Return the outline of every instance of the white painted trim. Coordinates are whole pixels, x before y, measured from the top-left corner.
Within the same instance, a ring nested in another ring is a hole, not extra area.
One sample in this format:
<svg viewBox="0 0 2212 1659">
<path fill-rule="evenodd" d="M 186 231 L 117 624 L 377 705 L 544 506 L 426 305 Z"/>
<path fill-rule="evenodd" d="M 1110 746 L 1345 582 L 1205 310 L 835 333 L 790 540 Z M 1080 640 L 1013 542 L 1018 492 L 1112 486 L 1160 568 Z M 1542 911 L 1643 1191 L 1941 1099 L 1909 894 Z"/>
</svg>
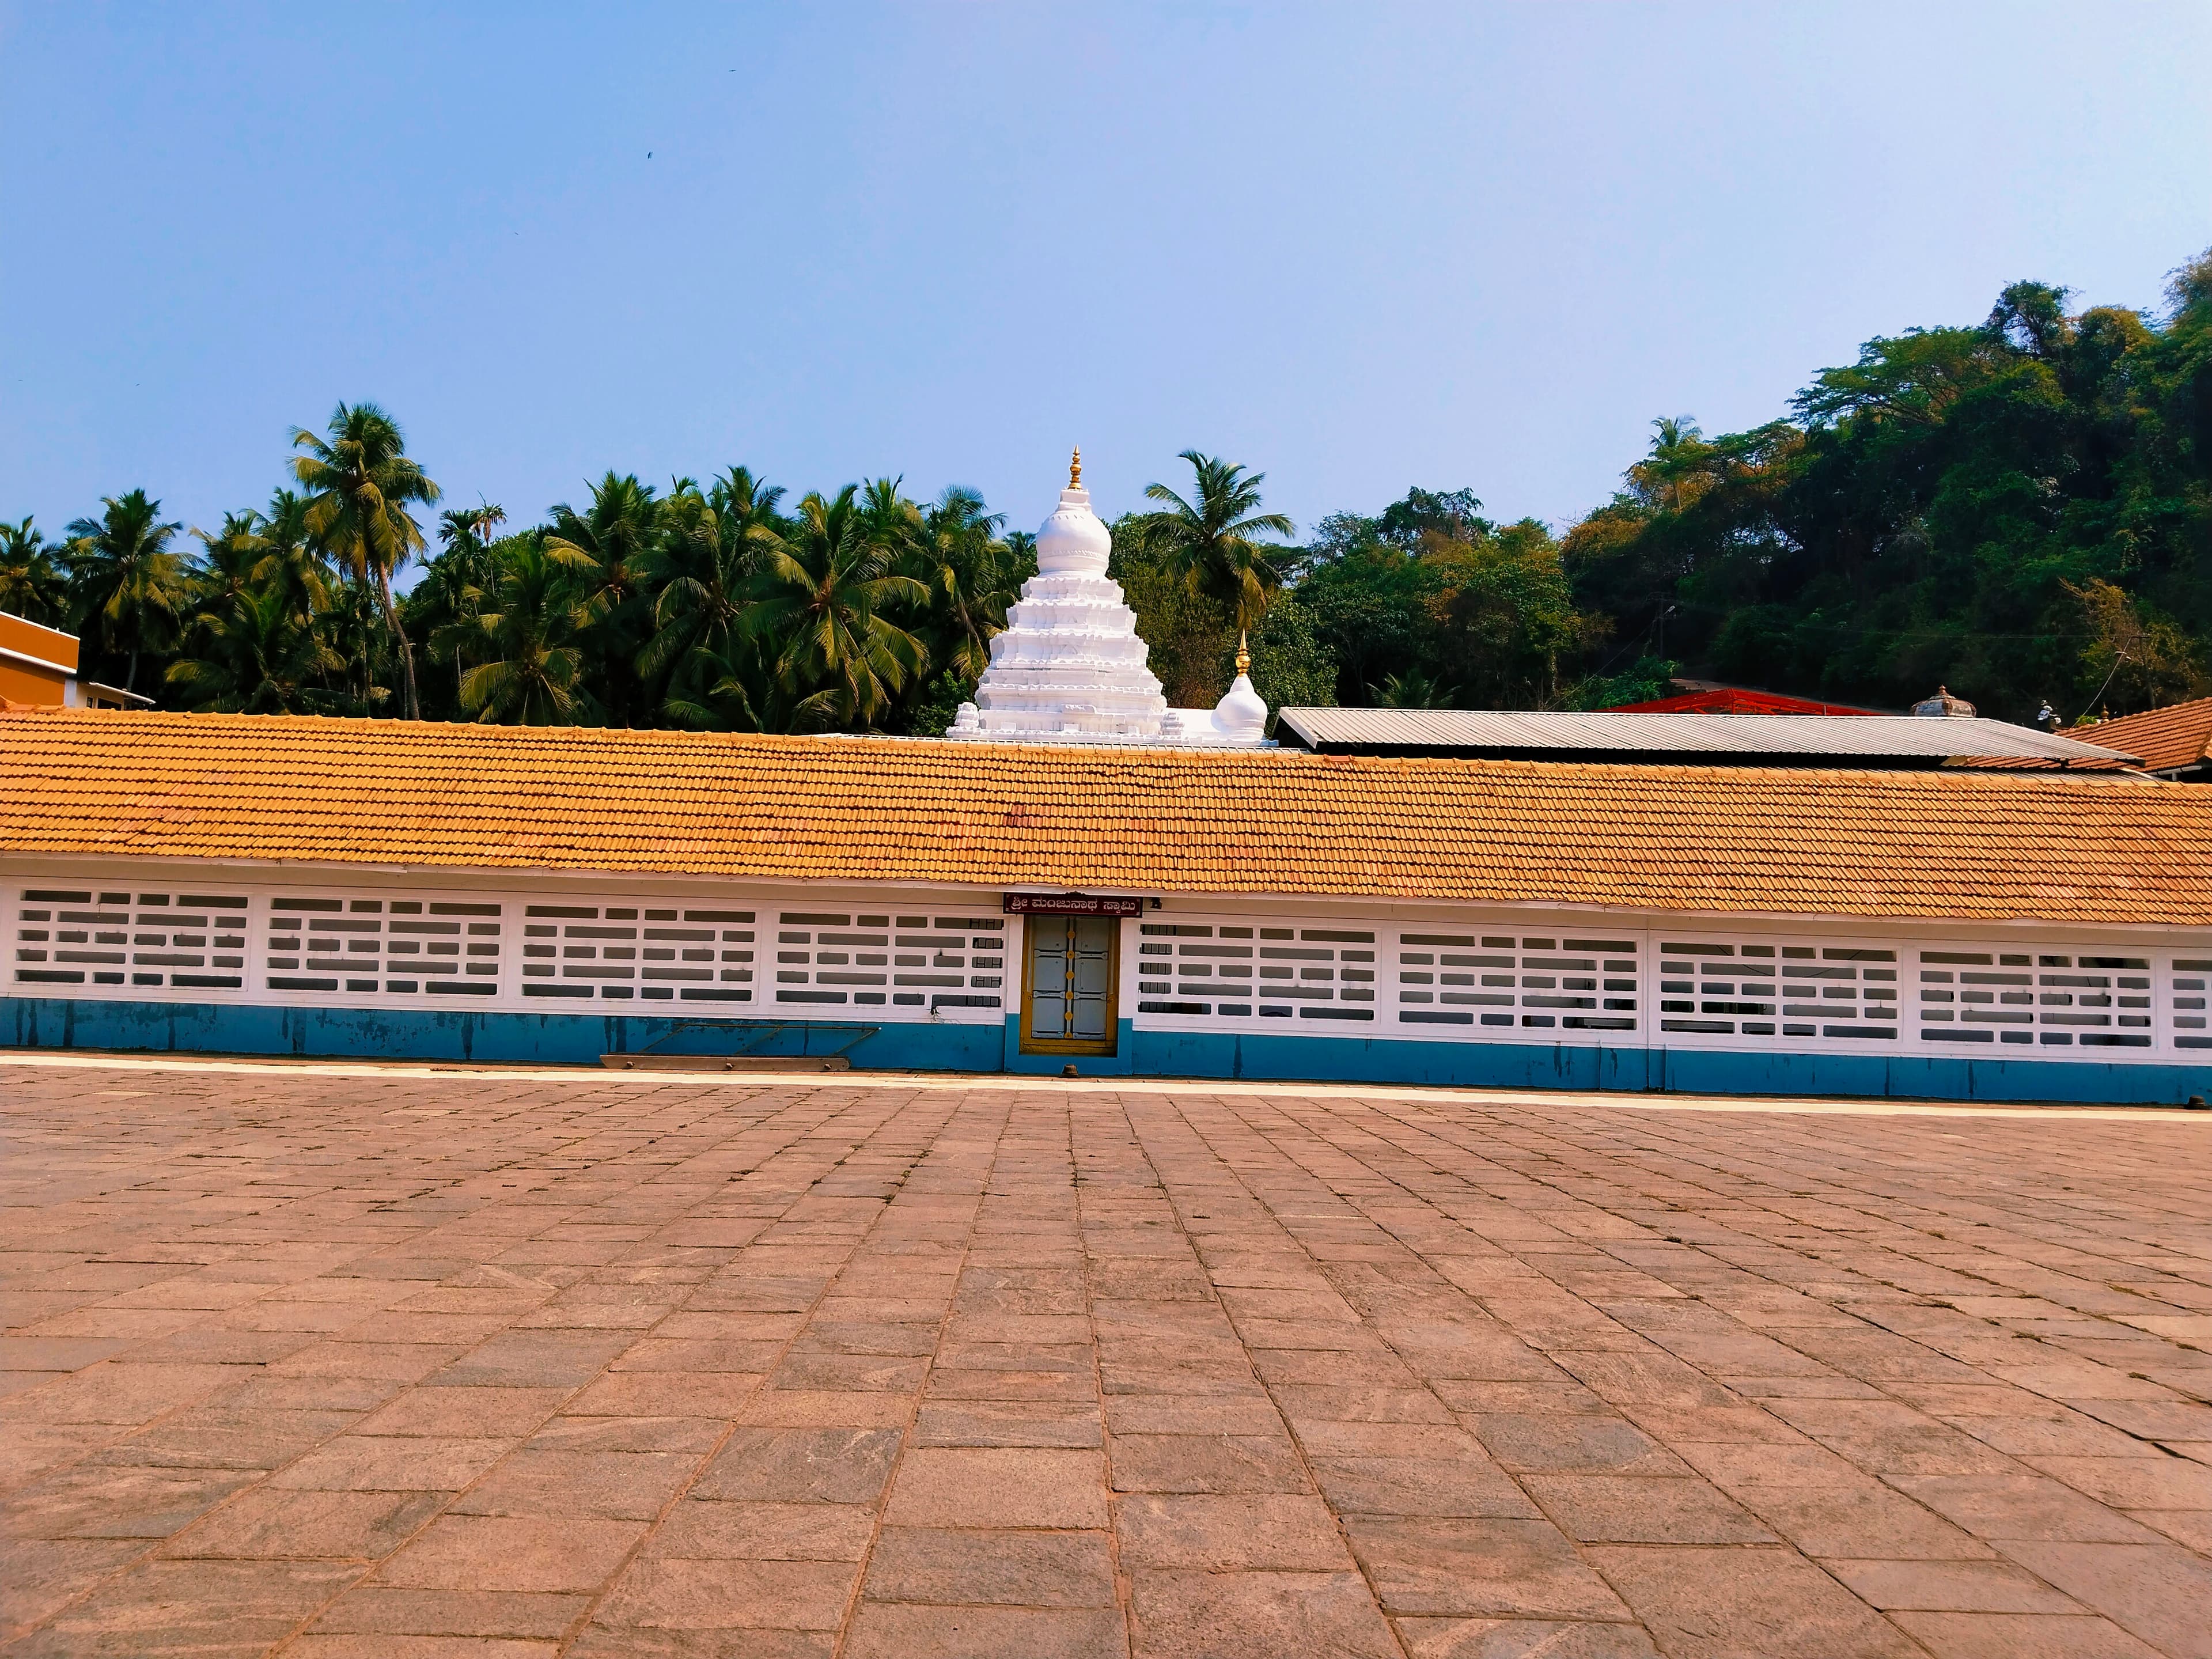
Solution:
<svg viewBox="0 0 2212 1659">
<path fill-rule="evenodd" d="M 59 662 L 41 658 L 31 653 L 0 645 L 0 658 L 57 673 L 67 678 L 75 678 L 77 670 Z"/>
</svg>

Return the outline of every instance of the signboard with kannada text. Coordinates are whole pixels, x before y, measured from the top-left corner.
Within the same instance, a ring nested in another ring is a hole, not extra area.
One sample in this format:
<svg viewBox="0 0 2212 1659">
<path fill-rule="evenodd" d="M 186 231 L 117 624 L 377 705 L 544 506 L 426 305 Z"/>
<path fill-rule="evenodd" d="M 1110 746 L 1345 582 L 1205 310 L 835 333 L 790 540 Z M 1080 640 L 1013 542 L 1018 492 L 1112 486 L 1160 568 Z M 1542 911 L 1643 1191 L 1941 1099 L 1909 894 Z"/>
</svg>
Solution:
<svg viewBox="0 0 2212 1659">
<path fill-rule="evenodd" d="M 1146 902 L 1140 897 L 1089 895 L 1075 893 L 1056 894 L 1009 893 L 1003 896 L 1003 911 L 1008 915 L 1133 916 L 1142 914 Z"/>
</svg>

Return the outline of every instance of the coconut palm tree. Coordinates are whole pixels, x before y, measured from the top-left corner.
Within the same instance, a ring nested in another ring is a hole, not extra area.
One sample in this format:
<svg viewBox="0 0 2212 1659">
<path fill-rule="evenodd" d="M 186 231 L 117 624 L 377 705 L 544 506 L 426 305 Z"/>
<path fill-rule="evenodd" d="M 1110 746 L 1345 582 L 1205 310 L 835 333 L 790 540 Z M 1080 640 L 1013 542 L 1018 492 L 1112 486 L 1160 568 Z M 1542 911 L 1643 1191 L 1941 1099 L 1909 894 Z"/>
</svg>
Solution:
<svg viewBox="0 0 2212 1659">
<path fill-rule="evenodd" d="M 582 674 L 586 652 L 577 641 L 594 622 L 581 589 L 597 573 L 592 559 L 572 547 L 527 536 L 509 538 L 495 596 L 496 609 L 479 617 L 480 653 L 490 659 L 468 672 L 461 684 L 461 708 L 481 722 L 540 726 L 579 724 L 596 715 L 596 704 Z"/>
<path fill-rule="evenodd" d="M 1245 475 L 1244 467 L 1206 456 L 1194 449 L 1180 453 L 1195 471 L 1195 502 L 1186 500 L 1164 483 L 1148 484 L 1146 499 L 1166 504 L 1164 509 L 1139 515 L 1133 526 L 1138 548 L 1195 595 L 1212 599 L 1231 613 L 1242 637 L 1257 623 L 1283 580 L 1273 560 L 1281 554 L 1252 538 L 1261 533 L 1286 538 L 1296 533 L 1293 523 L 1283 514 L 1260 512 L 1262 474 Z"/>
<path fill-rule="evenodd" d="M 328 424 L 326 440 L 301 428 L 294 433 L 294 447 L 307 452 L 293 460 L 294 477 L 310 493 L 306 522 L 332 556 L 359 579 L 373 585 L 401 666 L 405 716 L 417 719 L 419 709 L 411 651 L 392 597 L 391 580 L 407 560 L 426 546 L 422 530 L 407 510 L 410 503 L 434 504 L 442 492 L 405 453 L 404 436 L 394 420 L 376 404 L 339 404 Z"/>
<path fill-rule="evenodd" d="M 776 676 L 787 690 L 801 699 L 827 690 L 841 724 L 873 725 L 906 683 L 925 672 L 929 656 L 923 643 L 883 615 L 891 605 L 925 604 L 928 592 L 919 580 L 890 571 L 896 549 L 872 533 L 868 514 L 858 501 L 859 485 L 848 485 L 832 500 L 813 491 L 801 500 L 793 532 L 769 556 L 742 626 L 755 637 L 776 641 Z"/>
<path fill-rule="evenodd" d="M 699 648 L 687 654 L 662 703 L 662 713 L 682 724 L 704 730 L 758 732 L 817 732 L 835 727 L 838 718 L 837 695 L 833 689 L 796 694 L 779 679 L 776 663 L 765 642 L 735 630 L 725 636 L 718 651 Z"/>
<path fill-rule="evenodd" d="M 489 522 L 480 509 L 459 509 L 441 514 L 438 532 L 444 550 L 427 562 L 425 574 L 407 596 L 403 606 L 410 627 L 425 638 L 427 653 L 433 662 L 451 663 L 453 670 L 453 708 L 459 709 L 461 688 L 481 633 L 477 622 L 486 597 L 495 586 L 505 544 L 487 545 L 481 535 Z"/>
<path fill-rule="evenodd" d="M 437 516 L 436 532 L 442 550 L 436 557 L 441 558 L 453 552 L 481 547 L 485 544 L 477 529 L 477 516 L 475 509 L 462 508 L 442 510 Z"/>
<path fill-rule="evenodd" d="M 174 642 L 189 597 L 189 578 L 184 562 L 168 545 L 179 524 L 159 521 L 160 503 L 141 489 L 103 500 L 103 516 L 75 520 L 66 528 L 70 539 L 64 556 L 69 568 L 74 611 L 106 652 L 127 656 L 125 690 L 133 690 L 140 657 L 148 651 L 168 650 Z"/>
<path fill-rule="evenodd" d="M 610 471 L 592 486 L 590 507 L 581 514 L 564 501 L 553 507 L 544 544 L 581 554 L 588 562 L 586 602 L 600 621 L 634 605 L 642 592 L 641 561 L 651 550 L 657 535 L 660 507 L 652 486 L 644 485 L 633 475 L 617 475 Z"/>
<path fill-rule="evenodd" d="M 733 466 L 715 480 L 706 498 L 717 516 L 722 543 L 740 550 L 749 570 L 757 568 L 789 526 L 778 507 L 787 491 L 782 486 L 769 486 L 742 466 Z"/>
<path fill-rule="evenodd" d="M 260 514 L 258 532 L 267 549 L 253 574 L 256 584 L 281 590 L 295 615 L 313 619 L 331 605 L 335 584 L 331 568 L 307 521 L 308 501 L 296 492 L 280 488 L 272 492 L 269 507 Z"/>
<path fill-rule="evenodd" d="M 1402 673 L 1389 674 L 1380 686 L 1369 685 L 1368 694 L 1376 707 L 1402 708 L 1447 708 L 1453 706 L 1454 690 L 1419 670 L 1409 669 Z"/>
<path fill-rule="evenodd" d="M 1686 506 L 1686 485 L 1691 489 L 1690 501 L 1702 491 L 1699 486 L 1711 481 L 1706 475 L 1717 452 L 1714 445 L 1705 440 L 1698 422 L 1687 414 L 1650 421 L 1655 434 L 1646 458 L 1628 470 L 1630 478 L 1649 501 L 1678 513 Z"/>
<path fill-rule="evenodd" d="M 203 612 L 226 612 L 232 599 L 256 586 L 258 570 L 270 551 L 270 544 L 260 533 L 260 514 L 250 509 L 226 514 L 221 532 L 211 533 L 195 527 L 191 533 L 204 544 L 191 569 L 198 607 Z"/>
<path fill-rule="evenodd" d="M 489 545 L 494 530 L 506 522 L 507 514 L 502 506 L 488 502 L 480 496 L 479 507 L 469 511 L 467 515 L 472 532 L 479 543 Z"/>
<path fill-rule="evenodd" d="M 0 523 L 0 611 L 44 626 L 62 627 L 67 614 L 67 581 L 55 561 L 54 550 L 35 527 L 33 518 L 27 516 L 18 524 Z"/>
<path fill-rule="evenodd" d="M 859 497 L 860 516 L 866 534 L 890 550 L 895 567 L 923 544 L 927 534 L 920 507 L 902 494 L 902 477 L 870 480 L 864 485 Z"/>
<path fill-rule="evenodd" d="M 591 506 L 581 514 L 564 501 L 553 507 L 545 546 L 579 555 L 580 601 L 592 619 L 586 675 L 596 686 L 611 724 L 629 725 L 640 702 L 633 664 L 647 623 L 647 558 L 658 539 L 662 506 L 653 489 L 633 476 L 609 472 L 592 488 Z"/>
<path fill-rule="evenodd" d="M 318 634 L 341 659 L 342 690 L 337 703 L 342 712 L 356 716 L 370 716 L 387 707 L 392 694 L 381 682 L 391 640 L 375 590 L 366 581 L 348 580 L 334 585 L 327 602 L 313 617 Z"/>
<path fill-rule="evenodd" d="M 718 511 L 713 500 L 693 489 L 679 489 L 665 502 L 659 544 L 641 561 L 645 581 L 656 592 L 652 634 L 635 659 L 640 674 L 674 695 L 677 682 L 688 675 L 715 672 L 708 663 L 726 664 L 726 648 L 746 610 L 748 586 L 762 561 L 780 544 L 775 532 L 751 513 Z M 724 536 L 725 526 L 735 522 L 737 539 Z M 686 665 L 696 655 L 702 662 Z"/>
<path fill-rule="evenodd" d="M 989 639 L 1005 627 L 1007 607 L 1019 595 L 1019 574 L 1010 545 L 1000 538 L 1006 515 L 988 514 L 981 494 L 963 486 L 948 486 L 921 515 L 921 535 L 908 558 L 908 571 L 926 586 L 940 638 L 933 656 L 943 665 L 966 680 L 977 679 L 989 663 Z"/>
<path fill-rule="evenodd" d="M 329 699 L 318 683 L 346 667 L 344 659 L 319 636 L 313 623 L 294 611 L 283 588 L 272 586 L 258 589 L 246 588 L 230 592 L 217 609 L 204 611 L 193 626 L 197 654 L 171 665 L 166 680 L 194 710 L 282 714 L 309 711 Z"/>
</svg>

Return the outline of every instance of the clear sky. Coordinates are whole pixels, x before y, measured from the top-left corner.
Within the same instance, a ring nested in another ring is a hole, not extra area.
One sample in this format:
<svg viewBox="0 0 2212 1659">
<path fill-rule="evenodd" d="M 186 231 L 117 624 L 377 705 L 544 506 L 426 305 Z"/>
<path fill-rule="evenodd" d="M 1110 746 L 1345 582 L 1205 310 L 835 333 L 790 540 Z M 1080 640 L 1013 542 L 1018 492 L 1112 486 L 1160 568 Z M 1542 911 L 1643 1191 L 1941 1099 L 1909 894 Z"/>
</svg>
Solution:
<svg viewBox="0 0 2212 1659">
<path fill-rule="evenodd" d="M 526 523 L 610 466 L 657 481 L 744 464 L 798 489 L 894 472 L 918 495 L 962 481 L 1029 528 L 1049 510 L 1072 441 L 1109 515 L 1194 446 L 1265 470 L 1268 502 L 1306 526 L 1332 509 L 1376 510 L 1412 485 L 1474 488 L 1495 514 L 1569 521 L 1604 500 L 1660 415 L 1690 413 L 1715 432 L 1777 416 L 1792 392 L 1874 332 L 1980 319 L 2003 283 L 2027 276 L 2074 287 L 2084 302 L 2155 303 L 2168 270 L 2212 240 L 2212 4 L 1386 5 L 1343 5 L 211 6 L 0 4 L 0 512 L 58 531 L 104 495 L 143 484 L 189 525 L 267 498 L 295 424 L 321 425 L 337 399 L 382 401 L 455 505 L 486 496 Z"/>
</svg>

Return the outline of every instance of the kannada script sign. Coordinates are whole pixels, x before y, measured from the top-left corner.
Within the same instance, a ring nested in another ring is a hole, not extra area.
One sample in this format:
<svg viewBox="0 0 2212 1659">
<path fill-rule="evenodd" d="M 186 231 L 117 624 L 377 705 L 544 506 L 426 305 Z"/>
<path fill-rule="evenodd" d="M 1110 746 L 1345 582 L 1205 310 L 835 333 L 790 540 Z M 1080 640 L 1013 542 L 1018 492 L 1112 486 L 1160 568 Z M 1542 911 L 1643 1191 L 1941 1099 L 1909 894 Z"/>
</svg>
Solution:
<svg viewBox="0 0 2212 1659">
<path fill-rule="evenodd" d="M 1003 896 L 1003 909 L 1006 914 L 1015 915 L 1134 916 L 1141 914 L 1145 907 L 1142 898 L 1069 893 L 1054 895 L 1016 893 Z"/>
</svg>

